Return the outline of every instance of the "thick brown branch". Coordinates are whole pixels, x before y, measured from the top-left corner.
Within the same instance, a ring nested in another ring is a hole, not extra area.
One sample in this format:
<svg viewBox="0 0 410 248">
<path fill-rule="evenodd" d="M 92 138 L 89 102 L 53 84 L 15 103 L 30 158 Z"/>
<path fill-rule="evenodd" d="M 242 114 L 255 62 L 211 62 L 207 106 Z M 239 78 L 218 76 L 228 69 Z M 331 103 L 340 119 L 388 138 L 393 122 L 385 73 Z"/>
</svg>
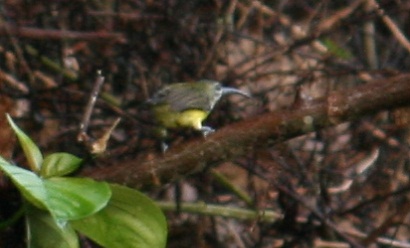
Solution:
<svg viewBox="0 0 410 248">
<path fill-rule="evenodd" d="M 82 175 L 118 183 L 123 183 L 136 187 L 152 184 L 158 180 L 163 183 L 171 181 L 183 176 L 202 170 L 206 166 L 233 159 L 246 154 L 252 148 L 282 141 L 322 128 L 334 125 L 385 109 L 402 106 L 410 104 L 410 73 L 399 76 L 376 81 L 344 91 L 337 91 L 330 94 L 325 98 L 319 99 L 300 108 L 288 111 L 279 111 L 253 118 L 224 127 L 205 139 L 197 139 L 169 149 L 166 154 L 148 161 L 127 160 L 121 161 L 114 165 L 99 169 L 95 168 L 83 172 Z"/>
</svg>

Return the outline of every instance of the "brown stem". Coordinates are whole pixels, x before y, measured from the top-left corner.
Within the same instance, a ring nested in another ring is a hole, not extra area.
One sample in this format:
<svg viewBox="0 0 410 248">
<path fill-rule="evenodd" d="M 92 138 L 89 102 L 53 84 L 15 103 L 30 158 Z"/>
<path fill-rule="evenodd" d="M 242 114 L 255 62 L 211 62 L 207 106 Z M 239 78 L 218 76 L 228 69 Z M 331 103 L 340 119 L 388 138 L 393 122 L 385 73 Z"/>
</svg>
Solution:
<svg viewBox="0 0 410 248">
<path fill-rule="evenodd" d="M 94 41 L 101 42 L 101 40 L 112 40 L 117 41 L 122 43 L 126 41 L 124 35 L 120 33 L 98 32 L 83 32 L 64 30 L 40 29 L 41 28 L 22 27 L 18 26 L 9 24 L 0 24 L 0 35 L 8 34 L 16 36 L 35 39 L 50 40 L 72 39 Z"/>
<path fill-rule="evenodd" d="M 310 102 L 304 106 L 293 110 L 279 111 L 248 119 L 222 128 L 205 139 L 197 139 L 169 149 L 164 156 L 159 156 L 150 160 L 144 161 L 129 159 L 118 162 L 114 165 L 102 168 L 94 168 L 83 171 L 82 175 L 98 179 L 127 184 L 134 187 L 139 187 L 153 184 L 158 181 L 164 183 L 200 171 L 206 166 L 220 163 L 224 161 L 231 160 L 248 153 L 250 148 L 276 143 L 326 127 L 338 124 L 346 121 L 358 119 L 366 115 L 385 109 L 389 109 L 410 104 L 410 73 L 398 76 L 374 81 L 348 90 L 331 92 L 327 97 Z"/>
</svg>

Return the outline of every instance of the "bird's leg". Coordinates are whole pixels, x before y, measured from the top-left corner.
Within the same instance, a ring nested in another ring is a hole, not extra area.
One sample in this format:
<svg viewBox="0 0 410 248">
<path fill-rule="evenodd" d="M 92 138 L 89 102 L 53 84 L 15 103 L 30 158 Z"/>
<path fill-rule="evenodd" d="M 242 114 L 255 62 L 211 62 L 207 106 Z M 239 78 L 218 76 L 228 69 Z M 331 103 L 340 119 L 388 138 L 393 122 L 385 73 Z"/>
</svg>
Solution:
<svg viewBox="0 0 410 248">
<path fill-rule="evenodd" d="M 214 129 L 208 126 L 203 126 L 200 128 L 200 132 L 201 131 L 203 136 L 205 137 L 211 133 L 215 131 Z"/>
<path fill-rule="evenodd" d="M 168 145 L 164 140 L 162 140 L 160 145 L 161 147 L 162 154 L 163 152 L 164 154 L 167 150 L 169 146 Z"/>
<path fill-rule="evenodd" d="M 160 148 L 162 153 L 165 153 L 169 146 L 168 145 L 166 142 L 167 136 L 168 138 L 168 133 L 167 129 L 161 126 L 156 126 L 154 129 L 154 134 L 156 137 L 160 142 Z"/>
</svg>

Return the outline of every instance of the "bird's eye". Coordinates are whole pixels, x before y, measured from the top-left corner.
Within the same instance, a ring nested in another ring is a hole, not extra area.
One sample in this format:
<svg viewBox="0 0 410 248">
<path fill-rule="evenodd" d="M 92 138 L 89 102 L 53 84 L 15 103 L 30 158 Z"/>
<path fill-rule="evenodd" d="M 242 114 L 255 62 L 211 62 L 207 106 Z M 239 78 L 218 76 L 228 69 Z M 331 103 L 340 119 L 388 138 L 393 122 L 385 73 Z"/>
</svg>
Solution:
<svg viewBox="0 0 410 248">
<path fill-rule="evenodd" d="M 215 86 L 215 90 L 217 91 L 221 91 L 222 89 L 222 87 L 220 83 L 217 83 Z"/>
</svg>

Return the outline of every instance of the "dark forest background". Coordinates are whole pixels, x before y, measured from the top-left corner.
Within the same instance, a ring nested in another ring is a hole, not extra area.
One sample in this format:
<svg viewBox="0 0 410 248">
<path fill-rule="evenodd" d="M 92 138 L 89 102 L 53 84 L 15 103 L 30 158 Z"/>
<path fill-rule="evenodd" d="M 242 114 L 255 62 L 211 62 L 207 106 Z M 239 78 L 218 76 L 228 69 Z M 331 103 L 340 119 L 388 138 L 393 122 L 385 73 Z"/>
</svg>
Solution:
<svg viewBox="0 0 410 248">
<path fill-rule="evenodd" d="M 252 98 L 229 97 L 220 101 L 205 123 L 214 128 L 228 130 L 231 125 L 280 111 L 290 112 L 310 106 L 318 99 L 326 99 L 333 92 L 373 93 L 369 83 L 405 75 L 410 69 L 410 1 L 395 0 L 310 1 L 306 0 L 275 1 L 219 0 L 208 1 L 148 0 L 39 1 L 8 0 L 0 2 L 0 155 L 23 165 L 24 160 L 5 119 L 5 113 L 11 113 L 15 120 L 45 153 L 63 151 L 90 158 L 87 148 L 77 142 L 76 136 L 99 69 L 105 80 L 91 118 L 88 135 L 98 139 L 118 116 L 122 120 L 112 133 L 106 152 L 84 164 L 86 174 L 96 178 L 113 180 L 98 171 L 107 168 L 114 173 L 125 168 L 120 165 L 126 161 L 136 167 L 148 160 L 179 156 L 178 146 L 190 150 L 186 142 L 204 142 L 203 137 L 194 132 L 174 133 L 168 154 L 163 155 L 158 149 L 158 142 L 151 134 L 153 123 L 145 102 L 162 86 L 175 82 L 191 82 L 203 79 L 211 79 L 250 93 Z M 272 141 L 261 141 L 262 145 L 229 144 L 224 148 L 236 154 L 236 149 L 245 151 L 215 163 L 204 159 L 202 169 L 191 173 L 179 173 L 174 180 L 153 183 L 123 182 L 137 186 L 161 204 L 167 215 L 169 226 L 168 247 L 361 247 L 410 247 L 409 154 L 409 98 L 398 105 L 358 115 L 349 112 L 349 121 L 336 121 L 329 127 L 319 126 L 294 138 L 285 135 Z M 12 214 L 19 201 L 5 178 L 0 181 L 0 220 L 5 220 Z M 17 224 L 1 231 L 0 247 L 22 247 L 24 242 L 23 224 Z M 217 208 L 216 213 L 204 212 L 203 203 Z M 251 210 L 259 214 L 247 216 L 244 210 Z M 84 247 L 94 247 L 91 242 L 84 240 Z"/>
</svg>

